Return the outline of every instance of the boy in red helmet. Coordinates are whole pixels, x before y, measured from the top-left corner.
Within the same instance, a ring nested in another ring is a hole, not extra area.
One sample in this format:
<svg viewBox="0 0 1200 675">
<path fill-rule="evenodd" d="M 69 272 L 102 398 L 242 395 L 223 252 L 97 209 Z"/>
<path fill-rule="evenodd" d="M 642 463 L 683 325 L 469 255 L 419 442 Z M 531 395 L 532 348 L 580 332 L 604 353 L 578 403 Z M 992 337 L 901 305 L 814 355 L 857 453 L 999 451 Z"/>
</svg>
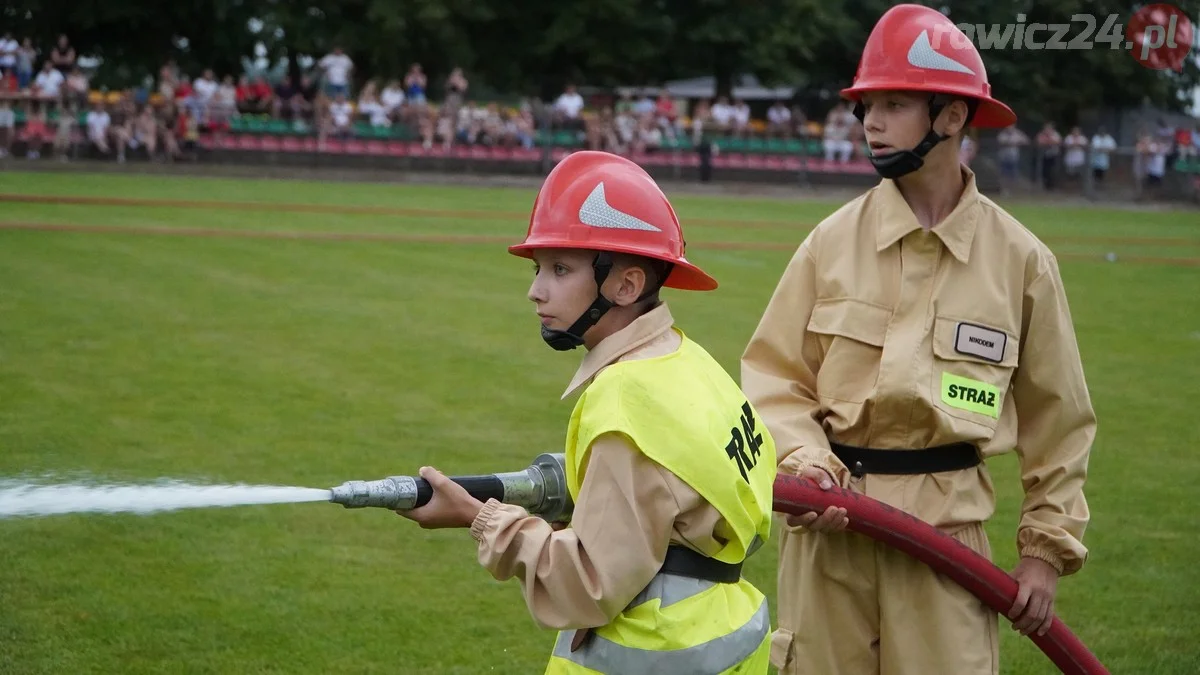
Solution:
<svg viewBox="0 0 1200 675">
<path fill-rule="evenodd" d="M 676 328 L 668 308 L 658 297 L 660 287 L 710 291 L 718 284 L 684 257 L 682 230 L 673 209 L 652 179 L 632 161 L 603 152 L 576 152 L 565 159 L 548 176 L 536 200 L 525 241 L 509 249 L 514 255 L 534 259 L 535 276 L 527 297 L 536 304 L 543 339 L 557 351 L 583 346 L 588 350 L 564 397 L 583 389 L 569 421 L 565 450 L 568 488 L 575 504 L 571 528 L 556 531 L 542 519 L 493 499 L 483 504 L 431 467 L 420 470 L 436 492 L 428 505 L 403 514 L 427 527 L 468 527 L 477 542 L 479 562 L 498 579 L 519 578 L 530 613 L 540 625 L 561 630 L 547 669 L 548 673 L 767 673 L 770 617 L 764 595 L 740 576 L 741 562 L 767 539 L 771 529 L 774 444 L 736 383 L 705 350 Z"/>
<path fill-rule="evenodd" d="M 1010 108 L 992 98 L 983 62 L 971 42 L 942 13 L 917 5 L 898 5 L 884 14 L 869 37 L 853 86 L 842 93 L 856 105 L 881 183 L 818 224 L 799 248 L 781 279 L 742 358 L 742 385 L 775 437 L 781 472 L 809 477 L 828 489 L 834 483 L 902 509 L 946 532 L 982 555 L 991 556 L 984 525 L 995 509 L 993 485 L 982 460 L 1016 449 L 1025 493 L 1016 539 L 1020 560 L 1013 573 L 1021 589 L 1007 616 L 1024 635 L 1049 629 L 1058 578 L 1080 570 L 1088 553 L 1081 540 L 1090 516 L 1083 490 L 1096 425 L 1056 259 L 1044 244 L 976 188 L 974 173 L 959 163 L 958 149 L 965 127 L 1006 127 L 1016 120 Z M 994 674 L 998 672 L 998 617 L 979 600 L 911 557 L 850 531 L 844 510 L 789 519 L 781 537 L 777 630 L 771 659 L 783 674 Z"/>
</svg>

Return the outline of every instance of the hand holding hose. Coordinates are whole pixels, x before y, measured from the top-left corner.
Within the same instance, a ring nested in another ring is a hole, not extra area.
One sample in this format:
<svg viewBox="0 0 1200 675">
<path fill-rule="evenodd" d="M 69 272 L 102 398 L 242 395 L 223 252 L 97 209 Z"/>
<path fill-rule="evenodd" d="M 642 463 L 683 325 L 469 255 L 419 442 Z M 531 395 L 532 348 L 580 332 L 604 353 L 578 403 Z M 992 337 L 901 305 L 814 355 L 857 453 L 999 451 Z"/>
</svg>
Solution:
<svg viewBox="0 0 1200 675">
<path fill-rule="evenodd" d="M 836 506 L 830 506 L 820 513 L 814 511 L 798 515 L 790 515 L 785 519 L 788 525 L 794 527 L 803 527 L 814 532 L 836 532 L 845 530 L 849 523 L 846 509 Z M 810 480 L 824 490 L 831 490 L 835 484 L 832 477 L 824 470 L 819 468 L 810 466 L 803 469 L 799 475 L 800 478 Z"/>
<path fill-rule="evenodd" d="M 419 472 L 420 477 L 426 480 L 432 489 L 432 496 L 427 504 L 410 510 L 396 510 L 398 514 L 416 522 L 424 529 L 457 528 L 470 528 L 483 506 L 483 502 L 475 498 L 463 487 L 432 467 L 422 467 Z"/>
</svg>

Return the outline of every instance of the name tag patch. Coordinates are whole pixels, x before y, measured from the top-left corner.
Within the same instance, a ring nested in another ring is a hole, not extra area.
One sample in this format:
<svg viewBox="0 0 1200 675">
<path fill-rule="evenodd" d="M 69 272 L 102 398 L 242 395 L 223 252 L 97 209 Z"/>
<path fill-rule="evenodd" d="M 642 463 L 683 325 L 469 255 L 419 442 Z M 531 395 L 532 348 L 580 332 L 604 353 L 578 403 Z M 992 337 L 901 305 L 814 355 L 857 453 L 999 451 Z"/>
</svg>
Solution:
<svg viewBox="0 0 1200 675">
<path fill-rule="evenodd" d="M 1000 414 L 1000 390 L 995 386 L 975 380 L 942 372 L 942 400 L 947 405 L 972 412 L 998 418 Z"/>
<path fill-rule="evenodd" d="M 1007 339 L 1007 333 L 964 322 L 958 324 L 955 343 L 955 350 L 960 353 L 976 356 L 992 362 L 999 363 L 1003 361 Z"/>
</svg>

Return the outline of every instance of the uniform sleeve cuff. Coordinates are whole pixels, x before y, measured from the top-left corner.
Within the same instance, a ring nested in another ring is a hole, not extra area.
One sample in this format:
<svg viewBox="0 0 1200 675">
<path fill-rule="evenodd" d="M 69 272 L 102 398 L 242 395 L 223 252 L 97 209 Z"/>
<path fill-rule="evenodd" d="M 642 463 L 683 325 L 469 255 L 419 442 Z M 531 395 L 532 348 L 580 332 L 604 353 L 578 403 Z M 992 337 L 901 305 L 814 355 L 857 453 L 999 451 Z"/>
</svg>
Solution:
<svg viewBox="0 0 1200 675">
<path fill-rule="evenodd" d="M 477 515 L 471 525 L 470 532 L 473 538 L 478 542 L 483 543 L 485 532 L 490 524 L 493 516 L 501 505 L 499 501 L 494 498 L 489 498 Z"/>
<path fill-rule="evenodd" d="M 1062 576 L 1065 568 L 1064 560 L 1057 553 L 1050 549 L 1039 546 L 1032 546 L 1022 549 L 1020 555 L 1023 557 L 1037 559 L 1045 562 L 1051 565 L 1056 571 L 1059 576 Z"/>
</svg>

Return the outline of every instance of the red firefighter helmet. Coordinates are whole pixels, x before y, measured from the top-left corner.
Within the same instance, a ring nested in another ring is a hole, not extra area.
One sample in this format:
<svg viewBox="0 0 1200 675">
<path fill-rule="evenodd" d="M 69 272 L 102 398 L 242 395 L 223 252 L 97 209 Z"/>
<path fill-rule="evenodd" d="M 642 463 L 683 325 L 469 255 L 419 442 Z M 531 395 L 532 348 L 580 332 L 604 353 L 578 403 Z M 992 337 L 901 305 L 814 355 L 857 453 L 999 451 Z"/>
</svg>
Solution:
<svg viewBox="0 0 1200 675">
<path fill-rule="evenodd" d="M 903 90 L 950 94 L 977 99 L 980 103 L 971 126 L 989 128 L 1008 127 L 1016 121 L 1016 115 L 1007 105 L 993 98 L 982 58 L 973 43 L 948 17 L 931 8 L 914 4 L 900 4 L 889 9 L 879 20 L 869 36 L 852 86 L 841 91 L 842 96 L 858 103 L 864 91 Z"/>
<path fill-rule="evenodd" d="M 607 152 L 579 151 L 567 156 L 547 176 L 535 200 L 526 237 L 522 243 L 509 247 L 509 253 L 529 259 L 535 249 L 550 248 L 581 249 L 626 253 L 664 261 L 674 264 L 663 286 L 688 290 L 711 290 L 717 288 L 717 281 L 685 259 L 685 243 L 678 217 L 663 192 L 648 174 L 633 161 Z"/>
</svg>

